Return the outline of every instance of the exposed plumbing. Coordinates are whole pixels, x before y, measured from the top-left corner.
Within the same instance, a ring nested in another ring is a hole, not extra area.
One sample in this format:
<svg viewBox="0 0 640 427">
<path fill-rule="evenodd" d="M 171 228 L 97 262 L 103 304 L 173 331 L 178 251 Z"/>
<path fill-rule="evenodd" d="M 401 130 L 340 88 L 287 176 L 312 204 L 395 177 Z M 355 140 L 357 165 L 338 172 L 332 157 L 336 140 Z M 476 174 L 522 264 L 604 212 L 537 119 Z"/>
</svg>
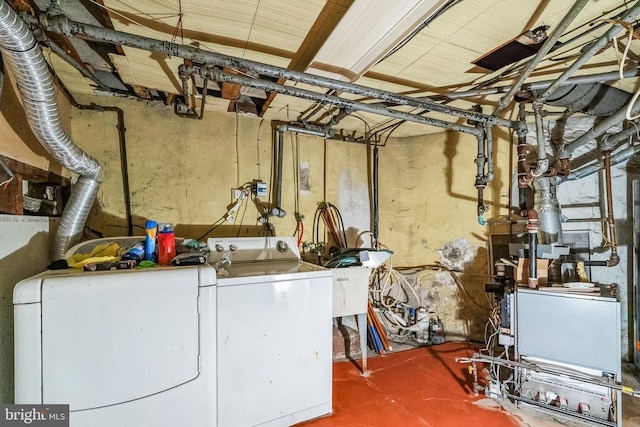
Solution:
<svg viewBox="0 0 640 427">
<path fill-rule="evenodd" d="M 489 224 L 484 220 L 484 213 L 488 210 L 488 206 L 483 202 L 483 192 L 486 187 L 488 180 L 485 170 L 486 168 L 487 158 L 485 154 L 485 144 L 484 131 L 481 136 L 477 136 L 477 156 L 475 161 L 477 168 L 477 172 L 475 182 L 475 186 L 478 192 L 477 203 L 477 213 L 478 223 L 481 225 L 485 225 Z"/>
<path fill-rule="evenodd" d="M 570 77 L 592 57 L 606 46 L 623 28 L 621 25 L 614 25 L 603 35 L 600 38 L 590 45 L 588 49 L 577 59 L 550 85 L 546 89 L 538 98 L 543 103 L 548 96 L 558 88 L 564 81 Z M 640 12 L 640 0 L 630 7 L 619 20 L 623 22 L 633 22 Z"/>
<path fill-rule="evenodd" d="M 615 226 L 615 222 L 613 208 L 613 200 L 611 176 L 611 151 L 608 150 L 603 152 L 604 160 L 607 206 L 607 215 L 608 235 L 611 252 L 609 260 L 607 262 L 608 267 L 614 266 L 618 264 L 620 260 L 620 258 L 617 252 L 617 242 Z"/>
<path fill-rule="evenodd" d="M 538 159 L 537 164 L 534 170 L 529 172 L 534 178 L 542 176 L 549 168 L 549 160 L 546 152 L 546 148 L 544 136 L 543 117 L 543 103 L 535 100 L 533 105 L 535 116 L 536 132 L 538 152 L 537 155 Z"/>
<path fill-rule="evenodd" d="M 327 95 L 313 91 L 292 86 L 282 85 L 266 80 L 252 78 L 223 72 L 222 70 L 216 69 L 214 73 L 213 79 L 219 82 L 226 82 L 296 97 L 313 101 L 334 105 L 354 111 L 362 111 L 430 126 L 438 127 L 474 135 L 481 135 L 482 131 L 474 127 L 459 124 L 392 109 L 384 107 L 346 99 L 333 95 Z"/>
<path fill-rule="evenodd" d="M 640 145 L 633 145 L 622 150 L 610 156 L 610 165 L 613 166 L 627 161 L 637 154 L 640 154 Z M 604 161 L 600 161 L 593 164 L 588 165 L 574 171 L 568 176 L 568 180 L 577 180 L 598 172 L 604 168 Z"/>
<path fill-rule="evenodd" d="M 528 213 L 527 198 L 527 190 L 531 181 L 529 173 L 530 169 L 529 163 L 527 161 L 527 148 L 526 135 L 527 133 L 526 128 L 517 130 L 517 155 L 518 159 L 517 168 L 517 181 L 520 215 L 523 217 L 527 217 Z M 526 118 L 525 103 L 520 103 L 519 108 L 519 118 L 523 124 Z"/>
<path fill-rule="evenodd" d="M 438 112 L 466 119 L 508 127 L 517 127 L 518 123 L 513 121 L 445 105 L 428 100 L 405 96 L 333 79 L 301 72 L 294 71 L 283 68 L 203 50 L 187 45 L 180 45 L 146 37 L 129 34 L 97 26 L 75 22 L 61 15 L 53 16 L 41 15 L 37 18 L 26 14 L 25 19 L 36 25 L 42 25 L 47 31 L 86 39 L 98 42 L 113 43 L 145 50 L 159 52 L 169 56 L 190 59 L 195 62 L 215 66 L 236 69 L 250 70 L 261 76 L 268 76 L 278 79 L 284 79 L 354 94 L 373 99 L 378 99 L 398 105 L 406 105 L 430 111 Z M 418 121 L 424 124 L 456 130 L 469 132 L 469 127 L 458 125 L 454 123 L 435 119 L 429 119 L 433 121 Z M 251 80 L 260 81 L 260 80 L 227 75 L 223 72 L 220 80 L 243 85 Z M 377 110 L 372 104 L 357 103 L 346 105 L 332 103 L 338 106 L 349 108 L 353 106 L 368 106 L 374 109 L 353 108 L 355 110 L 367 111 L 378 114 L 387 109 Z M 259 87 L 274 92 L 273 87 L 283 87 L 277 83 L 262 81 L 273 85 Z M 425 117 L 409 114 L 401 114 L 392 117 L 410 121 L 410 116 Z M 308 91 L 295 95 L 297 87 L 288 87 L 288 94 L 301 97 Z M 323 95 L 330 98 L 307 99 L 324 102 L 328 99 L 343 99 L 337 96 Z M 392 114 L 400 111 L 390 110 Z"/>
<path fill-rule="evenodd" d="M 528 65 L 523 71 L 516 82 L 505 96 L 500 99 L 499 103 L 494 112 L 494 115 L 498 115 L 510 102 L 515 93 L 519 91 L 521 86 L 524 82 L 531 74 L 537 66 L 551 50 L 568 27 L 588 2 L 588 0 L 576 0 L 571 8 L 554 30 L 552 35 L 550 35 Z"/>
<path fill-rule="evenodd" d="M 53 259 L 61 259 L 69 247 L 80 240 L 85 223 L 98 191 L 100 176 L 100 167 L 97 161 L 81 150 L 71 139 L 62 127 L 57 102 L 55 87 L 42 52 L 29 28 L 5 0 L 0 0 L 0 49 L 6 64 L 13 70 L 29 124 L 36 137 L 46 150 L 69 170 L 80 175 L 63 213 L 55 239 L 52 253 Z"/>
<path fill-rule="evenodd" d="M 537 213 L 537 217 L 539 225 L 539 243 L 544 244 L 550 244 L 563 245 L 563 240 L 560 207 L 558 202 L 556 189 L 558 184 L 559 178 L 555 177 L 541 177 L 533 179 L 534 197 L 534 208 Z"/>
<path fill-rule="evenodd" d="M 88 104 L 80 104 L 77 101 L 62 82 L 57 77 L 52 71 L 51 75 L 61 91 L 73 107 L 83 110 L 91 110 L 101 112 L 107 111 L 116 113 L 117 117 L 117 125 L 119 144 L 120 158 L 123 190 L 125 209 L 125 215 L 127 223 L 127 236 L 133 236 L 133 222 L 131 204 L 131 196 L 129 182 L 126 139 L 126 129 L 124 117 L 124 111 L 118 107 L 112 106 L 99 105 L 94 103 Z"/>
<path fill-rule="evenodd" d="M 585 262 L 585 265 L 596 266 L 605 266 L 610 267 L 618 265 L 620 258 L 617 252 L 617 242 L 613 209 L 613 201 L 611 177 L 611 151 L 608 150 L 603 151 L 603 156 L 605 176 L 605 185 L 607 204 L 607 215 L 606 219 L 607 227 L 608 245 L 611 249 L 611 251 L 609 259 L 605 261 L 595 261 Z"/>
<path fill-rule="evenodd" d="M 570 142 L 566 142 L 558 149 L 558 156 L 561 158 L 570 158 L 574 150 L 589 141 L 594 140 L 612 127 L 624 121 L 626 114 L 626 107 L 623 107 L 615 113 L 605 118 L 590 130 L 574 140 Z M 633 105 L 633 112 L 634 114 L 640 111 L 640 102 Z"/>
<path fill-rule="evenodd" d="M 492 125 L 488 123 L 485 127 L 485 131 L 487 151 L 487 183 L 494 181 L 494 174 L 493 151 L 493 138 Z"/>
<path fill-rule="evenodd" d="M 274 206 L 265 214 L 268 216 L 274 216 L 280 218 L 286 217 L 286 211 L 282 209 L 282 176 L 283 160 L 284 140 L 285 132 L 292 132 L 321 137 L 325 138 L 331 136 L 331 134 L 325 131 L 317 130 L 294 126 L 287 124 L 278 126 L 278 133 L 277 146 L 275 150 L 274 160 L 275 178 L 274 182 L 275 190 Z"/>
<path fill-rule="evenodd" d="M 528 288 L 538 288 L 537 258 L 537 253 L 538 234 L 539 227 L 538 216 L 536 210 L 532 209 L 528 211 L 528 218 L 527 227 L 529 239 L 529 269 Z"/>
<path fill-rule="evenodd" d="M 205 75 L 203 82 L 200 109 L 200 113 L 196 113 L 194 96 L 189 94 L 189 86 L 188 81 L 193 79 L 194 74 L 198 72 L 197 68 L 191 66 L 191 61 L 185 61 L 185 64 L 181 64 L 178 68 L 178 75 L 182 83 L 182 89 L 184 104 L 180 103 L 177 97 L 174 103 L 174 111 L 179 117 L 201 120 L 204 118 L 205 105 L 209 78 Z"/>
</svg>

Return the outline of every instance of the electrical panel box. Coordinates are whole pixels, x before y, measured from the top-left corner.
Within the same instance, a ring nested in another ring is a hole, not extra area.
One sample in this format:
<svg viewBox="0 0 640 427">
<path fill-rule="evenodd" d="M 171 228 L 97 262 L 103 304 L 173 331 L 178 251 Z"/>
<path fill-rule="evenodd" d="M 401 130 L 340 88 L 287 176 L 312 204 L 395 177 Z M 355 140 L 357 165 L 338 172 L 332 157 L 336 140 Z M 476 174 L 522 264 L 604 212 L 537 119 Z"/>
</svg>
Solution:
<svg viewBox="0 0 640 427">
<path fill-rule="evenodd" d="M 268 193 L 268 191 L 266 182 L 259 180 L 254 180 L 252 184 L 252 190 L 253 194 L 257 197 L 267 197 Z"/>
</svg>

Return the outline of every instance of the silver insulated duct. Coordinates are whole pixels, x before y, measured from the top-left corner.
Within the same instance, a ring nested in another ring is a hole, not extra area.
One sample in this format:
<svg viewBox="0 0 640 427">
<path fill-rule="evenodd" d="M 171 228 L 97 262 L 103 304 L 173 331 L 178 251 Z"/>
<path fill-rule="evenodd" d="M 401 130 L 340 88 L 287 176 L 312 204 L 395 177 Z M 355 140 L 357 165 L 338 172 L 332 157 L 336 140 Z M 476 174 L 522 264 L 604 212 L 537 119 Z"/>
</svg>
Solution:
<svg viewBox="0 0 640 427">
<path fill-rule="evenodd" d="M 71 139 L 62 127 L 57 102 L 55 87 L 42 52 L 29 28 L 5 0 L 0 0 L 0 47 L 5 63 L 12 69 L 21 96 L 28 121 L 33 132 L 45 149 L 65 167 L 72 172 L 81 175 L 64 210 L 59 228 L 55 238 L 52 254 L 54 259 L 61 259 L 69 247 L 79 241 L 87 218 L 98 191 L 100 167 L 97 161 L 82 151 Z"/>
<path fill-rule="evenodd" d="M 534 195 L 534 209 L 538 212 L 539 226 L 539 243 L 544 244 L 551 244 L 562 245 L 563 241 L 560 208 L 557 198 L 556 191 L 558 180 L 556 177 L 543 177 L 533 179 Z"/>
</svg>

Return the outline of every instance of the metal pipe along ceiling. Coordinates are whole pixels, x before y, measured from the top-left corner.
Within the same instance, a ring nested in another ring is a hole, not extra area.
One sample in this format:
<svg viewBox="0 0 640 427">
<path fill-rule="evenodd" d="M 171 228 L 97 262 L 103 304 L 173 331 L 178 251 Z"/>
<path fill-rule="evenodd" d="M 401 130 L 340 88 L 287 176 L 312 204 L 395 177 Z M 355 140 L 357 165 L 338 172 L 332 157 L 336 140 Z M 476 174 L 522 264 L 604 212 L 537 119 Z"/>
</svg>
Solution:
<svg viewBox="0 0 640 427">
<path fill-rule="evenodd" d="M 544 43 L 525 70 L 521 74 L 516 82 L 505 96 L 499 100 L 499 104 L 494 111 L 494 115 L 498 114 L 510 103 L 512 98 L 524 82 L 531 74 L 537 66 L 551 50 L 570 24 L 577 16 L 589 0 L 577 0 L 569 11 L 555 29 L 553 33 Z"/>
<path fill-rule="evenodd" d="M 324 94 L 312 91 L 279 84 L 263 80 L 251 78 L 233 74 L 225 73 L 219 70 L 214 70 L 212 78 L 220 82 L 226 82 L 297 97 L 314 101 L 322 102 L 354 110 L 362 111 L 389 117 L 457 131 L 474 135 L 480 138 L 483 134 L 483 129 L 439 120 L 405 112 L 388 109 L 389 108 L 362 103 L 341 98 L 337 96 Z"/>
<path fill-rule="evenodd" d="M 81 175 L 63 213 L 60 225 L 55 238 L 52 254 L 55 260 L 62 258 L 66 250 L 80 239 L 89 212 L 95 199 L 99 185 L 100 166 L 97 161 L 81 150 L 71 139 L 62 127 L 58 109 L 56 91 L 42 52 L 30 30 L 16 13 L 4 0 L 0 0 L 0 49 L 7 65 L 13 70 L 30 127 L 39 141 L 49 153 L 71 171 Z"/>
<path fill-rule="evenodd" d="M 433 101 L 437 101 L 452 100 L 506 93 L 514 86 L 512 85 L 506 85 L 493 87 L 476 89 L 458 92 L 453 92 L 445 94 L 427 97 Z M 594 83 L 611 81 L 620 79 L 620 75 L 619 71 L 613 71 L 611 72 L 599 73 L 588 75 L 571 77 L 560 83 L 559 86 L 578 85 L 588 83 Z M 542 81 L 523 84 L 521 87 L 522 90 L 531 91 L 543 90 L 549 87 L 555 81 Z M 640 76 L 640 69 L 634 68 L 623 73 L 623 78 L 631 78 Z M 416 98 L 419 99 L 427 99 L 425 98 Z"/>
<path fill-rule="evenodd" d="M 386 101 L 399 105 L 404 105 L 472 120 L 481 123 L 486 123 L 518 129 L 521 123 L 506 119 L 440 104 L 427 99 L 419 99 L 324 77 L 290 70 L 283 68 L 203 50 L 187 45 L 180 45 L 142 36 L 138 36 L 101 27 L 75 22 L 61 15 L 53 16 L 40 15 L 40 21 L 28 14 L 25 18 L 31 23 L 41 25 L 51 32 L 101 42 L 113 43 L 149 51 L 159 52 L 169 56 L 189 59 L 206 65 L 251 70 L 261 75 L 284 79 L 358 95 L 364 97 Z M 466 126 L 462 130 L 451 127 L 452 123 L 440 120 L 430 119 L 434 122 L 425 122 L 423 116 L 384 108 L 387 112 L 386 116 L 464 132 L 475 133 L 475 129 L 470 131 Z M 309 91 L 304 92 L 294 87 L 288 87 L 288 94 L 292 96 L 305 97 Z M 357 103 L 358 110 L 381 114 L 381 110 L 366 110 L 358 107 L 369 104 Z M 420 117 L 416 121 L 406 117 Z M 321 101 L 331 103 L 327 98 Z M 334 100 L 342 100 L 338 96 Z"/>
<path fill-rule="evenodd" d="M 538 99 L 542 102 L 566 80 L 572 75 L 593 56 L 607 45 L 623 28 L 621 25 L 614 25 L 603 35 L 595 42 L 576 60 L 552 83 Z M 624 14 L 620 20 L 624 22 L 632 22 L 640 12 L 640 1 L 638 1 Z"/>
</svg>

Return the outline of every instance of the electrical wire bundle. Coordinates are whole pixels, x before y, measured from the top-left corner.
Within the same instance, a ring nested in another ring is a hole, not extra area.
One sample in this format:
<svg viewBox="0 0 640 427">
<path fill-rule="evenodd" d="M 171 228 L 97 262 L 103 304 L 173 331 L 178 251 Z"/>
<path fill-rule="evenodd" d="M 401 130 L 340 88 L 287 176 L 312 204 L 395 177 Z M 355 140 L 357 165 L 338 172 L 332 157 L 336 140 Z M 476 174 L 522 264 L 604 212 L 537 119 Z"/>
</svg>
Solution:
<svg viewBox="0 0 640 427">
<path fill-rule="evenodd" d="M 2 182 L 0 182 L 0 188 L 5 189 L 6 189 L 9 184 L 15 179 L 15 175 L 14 174 L 4 162 L 0 158 L 0 179 L 2 179 Z"/>
<path fill-rule="evenodd" d="M 428 341 L 428 325 L 423 327 L 422 322 L 429 321 L 433 313 L 429 313 L 427 309 L 419 304 L 421 299 L 413 287 L 404 276 L 390 265 L 383 265 L 378 270 L 378 288 L 370 288 L 370 298 L 380 309 L 380 314 L 391 341 L 402 343 L 410 343 L 415 345 L 424 344 Z M 417 336 L 417 331 L 423 331 L 422 336 Z M 417 313 L 425 314 L 419 317 Z"/>
<path fill-rule="evenodd" d="M 262 224 L 264 227 L 264 233 L 272 232 L 269 226 L 267 215 L 265 214 L 268 210 L 268 207 L 262 203 L 252 190 L 251 183 L 247 183 L 240 188 L 240 195 L 227 211 L 227 212 L 211 225 L 209 229 L 196 240 L 200 241 L 206 237 L 215 230 L 226 223 L 230 223 L 237 227 L 237 236 L 239 236 L 243 225 L 246 212 L 250 200 L 255 204 L 259 211 L 261 211 L 262 219 L 266 218 Z M 240 216 L 240 221 L 238 224 L 238 216 Z M 242 211 L 241 217 L 240 215 L 240 211 Z"/>
<path fill-rule="evenodd" d="M 326 230 L 337 247 L 341 248 L 347 248 L 347 240 L 344 225 L 341 214 L 336 206 L 328 202 L 321 202 L 318 207 L 314 216 L 315 242 L 320 242 L 320 220 L 321 218 Z"/>
<path fill-rule="evenodd" d="M 493 308 L 482 305 L 477 302 L 468 292 L 459 276 L 456 273 L 456 272 L 441 264 L 437 262 L 436 264 L 430 264 L 413 267 L 398 267 L 398 270 L 407 271 L 419 271 L 424 270 L 441 271 L 445 271 L 449 273 L 451 277 L 454 281 L 456 285 L 466 298 L 476 306 L 484 310 Z M 488 305 L 492 305 L 490 301 Z"/>
</svg>

